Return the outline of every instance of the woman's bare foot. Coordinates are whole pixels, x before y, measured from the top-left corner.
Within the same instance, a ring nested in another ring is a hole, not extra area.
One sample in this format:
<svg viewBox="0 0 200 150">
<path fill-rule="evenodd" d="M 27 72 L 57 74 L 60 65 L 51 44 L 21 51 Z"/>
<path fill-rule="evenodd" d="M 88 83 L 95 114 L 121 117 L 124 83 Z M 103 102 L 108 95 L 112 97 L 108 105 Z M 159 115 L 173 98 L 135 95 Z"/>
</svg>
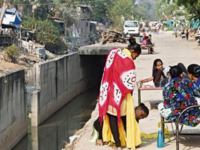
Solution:
<svg viewBox="0 0 200 150">
<path fill-rule="evenodd" d="M 103 140 L 97 140 L 95 145 L 98 146 L 103 146 Z"/>
<path fill-rule="evenodd" d="M 120 147 L 113 146 L 112 148 L 115 150 L 122 150 L 122 148 Z"/>
<path fill-rule="evenodd" d="M 141 145 L 139 145 L 135 147 L 136 149 L 141 147 L 139 146 Z"/>
</svg>

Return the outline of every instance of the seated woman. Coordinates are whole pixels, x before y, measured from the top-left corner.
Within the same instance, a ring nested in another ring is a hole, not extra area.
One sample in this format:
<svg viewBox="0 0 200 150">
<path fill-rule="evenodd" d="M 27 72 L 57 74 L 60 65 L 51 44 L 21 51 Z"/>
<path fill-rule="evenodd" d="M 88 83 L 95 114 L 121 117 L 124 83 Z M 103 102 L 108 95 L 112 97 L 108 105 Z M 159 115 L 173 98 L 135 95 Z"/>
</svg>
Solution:
<svg viewBox="0 0 200 150">
<path fill-rule="evenodd" d="M 148 40 L 149 38 L 148 43 L 150 45 L 155 46 L 155 43 L 152 42 L 152 35 L 150 34 L 149 33 Z"/>
<path fill-rule="evenodd" d="M 168 82 L 169 84 L 170 79 L 169 72 L 170 67 L 165 67 L 164 69 L 163 64 L 163 63 L 161 59 L 158 59 L 154 60 L 153 66 L 152 77 L 141 80 L 136 83 L 141 84 L 153 81 L 154 85 L 157 87 L 164 87 Z M 185 67 L 182 63 L 179 63 L 178 66 L 182 67 L 183 73 L 184 78 L 188 78 L 187 73 L 187 71 Z"/>
<path fill-rule="evenodd" d="M 196 85 L 199 89 L 200 91 L 200 66 L 196 64 L 190 64 L 192 65 L 188 66 L 188 70 L 187 68 L 189 78 L 194 81 Z"/>
<path fill-rule="evenodd" d="M 147 41 L 148 37 L 146 36 L 143 38 L 142 45 L 146 45 L 145 46 L 147 45 Z"/>
<path fill-rule="evenodd" d="M 135 117 L 137 122 L 139 122 L 140 119 L 144 119 L 144 118 L 148 117 L 149 113 L 149 109 L 143 104 L 141 104 L 135 108 Z M 96 145 L 101 146 L 103 146 L 103 138 L 102 134 L 103 126 L 100 125 L 99 118 L 94 122 L 94 126 L 93 124 L 95 130 L 97 131 L 99 135 L 97 140 L 96 141 Z M 123 123 L 124 128 L 126 131 L 126 116 L 122 117 L 121 118 L 121 119 Z M 117 130 L 116 128 L 115 130 Z"/>
<path fill-rule="evenodd" d="M 145 36 L 143 42 L 142 41 L 142 46 L 145 46 L 150 49 L 150 53 L 153 54 L 155 54 L 155 51 L 153 49 L 153 45 L 148 43 L 150 42 L 150 40 L 148 36 Z"/>
<path fill-rule="evenodd" d="M 138 81 L 138 83 L 142 84 L 145 83 L 152 81 L 153 81 L 155 86 L 158 87 L 162 87 L 167 83 L 168 83 L 169 78 L 168 77 L 168 70 L 170 69 L 165 68 L 167 69 L 164 69 L 162 60 L 160 59 L 156 59 L 155 61 L 154 59 L 153 66 L 152 77 Z"/>
<path fill-rule="evenodd" d="M 167 109 L 171 109 L 171 113 L 166 117 L 167 120 L 176 121 L 183 110 L 191 106 L 197 105 L 196 97 L 200 97 L 200 92 L 199 92 L 197 87 L 190 79 L 184 78 L 183 77 L 183 71 L 181 67 L 179 66 L 172 66 L 170 70 L 170 75 L 172 79 L 169 84 L 168 84 L 163 88 L 164 108 Z M 200 112 L 199 108 L 192 108 L 192 109 L 183 114 L 180 119 L 180 123 L 193 127 L 199 124 L 199 120 Z"/>
</svg>

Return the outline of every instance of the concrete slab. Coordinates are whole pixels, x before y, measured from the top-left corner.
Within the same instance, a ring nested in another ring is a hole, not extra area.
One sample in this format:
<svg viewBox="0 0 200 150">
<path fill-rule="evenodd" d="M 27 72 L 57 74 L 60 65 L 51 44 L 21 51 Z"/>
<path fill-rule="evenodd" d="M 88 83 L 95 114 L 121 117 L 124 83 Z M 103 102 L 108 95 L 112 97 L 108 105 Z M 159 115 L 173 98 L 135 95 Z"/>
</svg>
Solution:
<svg viewBox="0 0 200 150">
<path fill-rule="evenodd" d="M 107 55 L 112 48 L 123 48 L 128 46 L 128 44 L 118 43 L 110 43 L 103 45 L 97 44 L 85 46 L 79 48 L 78 53 L 80 55 Z"/>
</svg>

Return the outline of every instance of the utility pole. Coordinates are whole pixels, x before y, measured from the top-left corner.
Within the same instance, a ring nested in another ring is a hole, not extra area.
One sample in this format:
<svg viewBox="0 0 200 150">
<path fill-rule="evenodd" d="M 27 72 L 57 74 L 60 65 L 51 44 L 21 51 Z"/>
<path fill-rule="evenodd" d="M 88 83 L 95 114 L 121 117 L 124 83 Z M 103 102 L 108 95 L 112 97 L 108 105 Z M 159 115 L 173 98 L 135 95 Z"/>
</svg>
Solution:
<svg viewBox="0 0 200 150">
<path fill-rule="evenodd" d="M 3 20 L 4 14 L 8 6 L 7 5 L 7 0 L 4 0 L 3 7 L 2 5 L 2 10 L 0 16 L 0 28 L 2 26 L 2 22 Z"/>
</svg>

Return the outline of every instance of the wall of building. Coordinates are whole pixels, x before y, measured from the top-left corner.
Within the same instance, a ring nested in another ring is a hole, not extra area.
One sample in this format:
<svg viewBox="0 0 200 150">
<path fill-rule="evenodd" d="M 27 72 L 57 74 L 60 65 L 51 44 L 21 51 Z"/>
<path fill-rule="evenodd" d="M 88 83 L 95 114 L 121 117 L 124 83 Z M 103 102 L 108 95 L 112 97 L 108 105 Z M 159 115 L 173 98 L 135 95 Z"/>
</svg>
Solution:
<svg viewBox="0 0 200 150">
<path fill-rule="evenodd" d="M 0 150 L 9 150 L 17 144 L 22 138 L 26 133 L 27 129 L 26 120 L 26 101 L 25 86 L 25 79 L 24 70 L 20 70 L 15 72 L 14 72 L 2 77 L 0 77 Z"/>
</svg>

